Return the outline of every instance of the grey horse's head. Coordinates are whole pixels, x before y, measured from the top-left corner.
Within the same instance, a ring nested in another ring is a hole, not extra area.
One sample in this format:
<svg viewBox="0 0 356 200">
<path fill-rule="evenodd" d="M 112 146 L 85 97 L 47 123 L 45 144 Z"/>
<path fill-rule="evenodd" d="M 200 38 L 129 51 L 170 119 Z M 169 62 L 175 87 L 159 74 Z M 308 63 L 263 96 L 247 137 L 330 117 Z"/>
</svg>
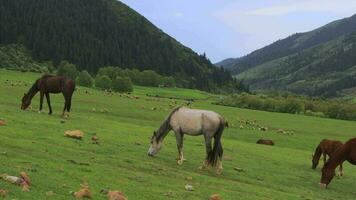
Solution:
<svg viewBox="0 0 356 200">
<path fill-rule="evenodd" d="M 162 138 L 157 137 L 157 132 L 155 131 L 154 130 L 153 135 L 151 138 L 151 143 L 150 147 L 148 151 L 148 155 L 151 156 L 153 156 L 157 154 L 161 148 L 162 142 Z"/>
</svg>

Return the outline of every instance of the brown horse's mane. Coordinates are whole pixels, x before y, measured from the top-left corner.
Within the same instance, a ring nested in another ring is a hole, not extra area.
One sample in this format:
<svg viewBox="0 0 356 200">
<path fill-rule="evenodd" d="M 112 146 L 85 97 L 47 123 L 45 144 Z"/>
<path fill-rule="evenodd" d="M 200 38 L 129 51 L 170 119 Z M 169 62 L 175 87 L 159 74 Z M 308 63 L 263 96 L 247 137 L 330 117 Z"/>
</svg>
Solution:
<svg viewBox="0 0 356 200">
<path fill-rule="evenodd" d="M 174 108 L 167 117 L 156 132 L 155 134 L 157 142 L 158 141 L 159 141 L 168 133 L 171 128 L 170 125 L 170 121 L 173 114 L 179 110 L 182 106 L 177 106 L 179 107 Z"/>
</svg>

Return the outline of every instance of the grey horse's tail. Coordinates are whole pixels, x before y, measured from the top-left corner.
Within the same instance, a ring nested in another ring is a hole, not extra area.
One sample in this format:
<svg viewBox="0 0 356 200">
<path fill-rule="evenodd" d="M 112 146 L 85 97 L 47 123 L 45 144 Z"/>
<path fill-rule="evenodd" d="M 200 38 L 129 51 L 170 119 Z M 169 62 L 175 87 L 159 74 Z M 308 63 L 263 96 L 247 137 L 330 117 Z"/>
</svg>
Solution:
<svg viewBox="0 0 356 200">
<path fill-rule="evenodd" d="M 219 126 L 214 136 L 214 143 L 212 151 L 211 150 L 208 154 L 207 161 L 209 166 L 210 165 L 214 167 L 222 157 L 223 154 L 223 150 L 221 142 L 221 137 L 225 127 L 227 127 L 227 124 L 224 119 L 223 120 L 222 118 Z"/>
</svg>

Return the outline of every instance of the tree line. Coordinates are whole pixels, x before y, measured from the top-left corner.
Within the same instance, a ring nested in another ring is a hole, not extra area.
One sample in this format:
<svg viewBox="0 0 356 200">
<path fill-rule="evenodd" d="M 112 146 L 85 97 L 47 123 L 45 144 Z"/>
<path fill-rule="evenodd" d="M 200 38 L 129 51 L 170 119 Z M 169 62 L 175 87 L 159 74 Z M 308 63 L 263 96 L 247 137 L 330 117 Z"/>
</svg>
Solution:
<svg viewBox="0 0 356 200">
<path fill-rule="evenodd" d="M 198 89 L 213 92 L 217 92 L 221 90 L 230 91 L 235 87 L 234 80 L 228 71 L 214 67 L 205 55 L 199 55 L 164 33 L 142 16 L 119 1 L 115 0 L 8 0 L 1 0 L 0 5 L 0 44 L 4 45 L 11 44 L 21 44 L 30 50 L 33 59 L 40 62 L 51 61 L 56 69 L 64 59 L 73 64 L 81 71 L 85 70 L 92 74 L 97 74 L 100 68 L 104 66 L 121 66 L 132 70 L 136 69 L 140 71 L 151 70 L 166 77 L 180 78 L 179 84 L 183 87 Z"/>
</svg>

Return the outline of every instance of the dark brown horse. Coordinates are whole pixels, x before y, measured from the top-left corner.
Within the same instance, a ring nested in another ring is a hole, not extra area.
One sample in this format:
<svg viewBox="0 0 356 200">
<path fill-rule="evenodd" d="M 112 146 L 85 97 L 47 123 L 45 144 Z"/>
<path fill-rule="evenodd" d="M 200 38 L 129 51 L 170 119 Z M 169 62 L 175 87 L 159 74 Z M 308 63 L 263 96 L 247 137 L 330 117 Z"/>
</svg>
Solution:
<svg viewBox="0 0 356 200">
<path fill-rule="evenodd" d="M 354 165 L 356 165 L 356 138 L 353 138 L 348 141 L 336 150 L 336 151 L 325 164 L 322 170 L 322 175 L 321 179 L 320 186 L 326 188 L 328 184 L 329 184 L 335 175 L 335 170 L 337 166 L 341 164 L 346 160 L 350 163 Z"/>
<path fill-rule="evenodd" d="M 330 158 L 337 149 L 338 148 L 344 144 L 340 141 L 333 140 L 323 139 L 316 148 L 314 153 L 312 156 L 312 169 L 316 169 L 317 166 L 319 162 L 321 155 L 323 155 L 323 159 L 325 165 L 326 162 L 326 155 L 330 156 L 328 157 Z M 339 175 L 341 176 L 343 175 L 342 168 L 342 164 L 341 162 L 339 169 Z"/>
<path fill-rule="evenodd" d="M 65 111 L 70 112 L 72 95 L 75 89 L 75 82 L 69 78 L 62 76 L 60 76 L 44 75 L 34 83 L 27 93 L 23 95 L 21 109 L 24 110 L 28 108 L 31 103 L 32 98 L 38 93 L 36 92 L 40 92 L 40 106 L 39 113 L 42 109 L 44 94 L 46 97 L 49 109 L 49 114 L 52 114 L 52 110 L 50 102 L 50 93 L 62 93 L 64 97 L 65 101 L 65 103 L 64 108 L 62 113 L 62 117 L 65 117 Z"/>
<path fill-rule="evenodd" d="M 269 145 L 273 146 L 274 144 L 275 143 L 271 140 L 267 139 L 260 139 L 255 143 L 260 144 Z"/>
</svg>

